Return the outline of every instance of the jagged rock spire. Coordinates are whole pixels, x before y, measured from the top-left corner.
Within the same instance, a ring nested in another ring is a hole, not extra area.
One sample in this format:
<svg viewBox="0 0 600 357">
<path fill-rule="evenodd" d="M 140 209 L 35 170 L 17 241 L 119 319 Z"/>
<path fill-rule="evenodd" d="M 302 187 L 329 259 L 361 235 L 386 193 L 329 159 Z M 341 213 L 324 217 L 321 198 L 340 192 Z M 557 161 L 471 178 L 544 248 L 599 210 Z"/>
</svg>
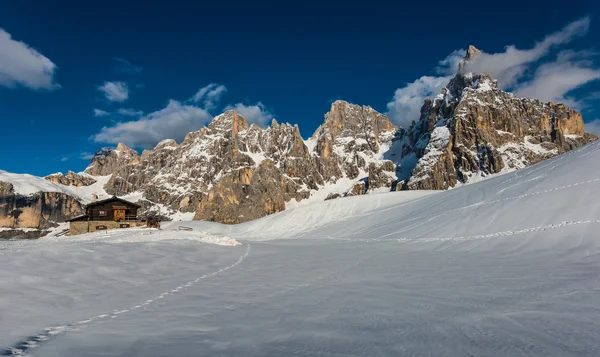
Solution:
<svg viewBox="0 0 600 357">
<path fill-rule="evenodd" d="M 467 67 L 468 63 L 476 61 L 480 56 L 481 56 L 482 52 L 474 46 L 470 45 L 467 50 L 464 60 L 460 61 L 459 66 L 458 73 L 461 74 L 468 72 Z"/>
</svg>

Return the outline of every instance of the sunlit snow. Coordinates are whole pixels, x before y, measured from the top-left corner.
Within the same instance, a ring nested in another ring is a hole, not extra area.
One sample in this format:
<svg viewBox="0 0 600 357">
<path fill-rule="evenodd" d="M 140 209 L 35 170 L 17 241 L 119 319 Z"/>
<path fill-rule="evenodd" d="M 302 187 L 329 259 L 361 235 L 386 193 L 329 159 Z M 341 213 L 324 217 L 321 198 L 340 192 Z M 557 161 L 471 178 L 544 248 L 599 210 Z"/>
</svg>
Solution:
<svg viewBox="0 0 600 357">
<path fill-rule="evenodd" d="M 393 192 L 312 203 L 240 225 L 228 226 L 207 222 L 168 222 L 161 231 L 146 229 L 118 230 L 73 237 L 49 237 L 34 241 L 4 241 L 0 245 L 0 355 L 67 356 L 579 356 L 600 356 L 600 143 L 595 143 L 530 167 L 444 192 Z"/>
</svg>

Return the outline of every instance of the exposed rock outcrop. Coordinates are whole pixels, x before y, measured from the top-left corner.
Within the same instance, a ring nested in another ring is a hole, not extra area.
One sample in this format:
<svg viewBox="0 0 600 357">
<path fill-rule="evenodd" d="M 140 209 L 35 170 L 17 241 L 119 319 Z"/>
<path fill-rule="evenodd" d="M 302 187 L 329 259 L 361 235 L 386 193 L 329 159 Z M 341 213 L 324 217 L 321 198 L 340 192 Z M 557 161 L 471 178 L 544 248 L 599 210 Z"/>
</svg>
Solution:
<svg viewBox="0 0 600 357">
<path fill-rule="evenodd" d="M 205 200 L 201 201 L 198 205 L 194 219 L 213 221 L 225 223 L 241 223 L 285 210 L 284 191 L 284 179 L 281 173 L 271 160 L 263 160 L 255 170 L 249 169 L 240 169 L 234 174 L 228 175 L 211 188 Z"/>
<path fill-rule="evenodd" d="M 123 145 L 113 152 L 103 148 L 95 157 L 86 172 L 91 174 L 112 175 L 105 187 L 107 194 L 123 195 L 142 191 L 144 199 L 155 204 L 160 204 L 174 211 L 195 212 L 198 219 L 206 219 L 230 223 L 241 222 L 285 209 L 285 202 L 305 200 L 316 190 L 343 177 L 357 180 L 368 176 L 372 178 L 373 187 L 390 186 L 395 179 L 393 162 L 381 159 L 381 155 L 391 143 L 396 127 L 383 115 L 368 107 L 362 107 L 337 100 L 326 115 L 324 123 L 308 141 L 303 140 L 297 125 L 280 124 L 275 120 L 265 129 L 247 123 L 243 117 L 232 109 L 214 118 L 208 126 L 196 132 L 188 134 L 180 145 L 172 140 L 161 141 L 153 150 L 145 150 L 141 156 Z M 254 198 L 252 202 L 262 205 L 252 213 L 246 210 L 240 200 L 240 192 L 234 190 L 248 184 L 253 195 L 261 191 L 256 184 L 249 185 L 252 177 L 266 178 L 267 172 L 277 185 L 268 187 L 282 197 L 272 201 L 262 196 Z M 215 209 L 215 206 L 228 202 L 239 202 L 235 205 Z"/>
<path fill-rule="evenodd" d="M 398 163 L 401 173 L 399 178 L 406 181 L 404 188 L 413 189 L 447 189 L 459 183 L 465 183 L 477 176 L 482 176 L 525 167 L 581 146 L 594 139 L 594 135 L 584 134 L 584 125 L 581 114 L 561 104 L 553 103 L 543 103 L 539 100 L 520 98 L 499 89 L 495 81 L 487 74 L 466 72 L 468 61 L 476 60 L 480 52 L 471 46 L 465 60 L 460 64 L 458 73 L 434 100 L 426 100 L 421 110 L 421 118 L 406 131 L 402 132 L 400 141 L 401 147 Z"/>
<path fill-rule="evenodd" d="M 68 219 L 75 217 L 83 213 L 83 208 L 81 203 L 69 195 L 63 193 L 51 192 L 41 192 L 28 196 L 14 194 L 0 195 L 0 227 L 19 228 L 30 228 L 45 229 L 56 226 L 56 222 L 63 222 Z"/>
<path fill-rule="evenodd" d="M 86 168 L 85 173 L 94 176 L 104 176 L 109 175 L 116 171 L 121 167 L 135 163 L 140 160 L 138 153 L 134 150 L 121 143 L 119 143 L 116 149 L 108 148 L 104 148 L 98 151 L 93 157 L 89 166 Z"/>
<path fill-rule="evenodd" d="M 91 185 L 97 182 L 96 180 L 91 177 L 77 174 L 69 170 L 65 176 L 61 173 L 53 174 L 45 177 L 46 180 L 68 186 L 82 187 Z"/>
</svg>

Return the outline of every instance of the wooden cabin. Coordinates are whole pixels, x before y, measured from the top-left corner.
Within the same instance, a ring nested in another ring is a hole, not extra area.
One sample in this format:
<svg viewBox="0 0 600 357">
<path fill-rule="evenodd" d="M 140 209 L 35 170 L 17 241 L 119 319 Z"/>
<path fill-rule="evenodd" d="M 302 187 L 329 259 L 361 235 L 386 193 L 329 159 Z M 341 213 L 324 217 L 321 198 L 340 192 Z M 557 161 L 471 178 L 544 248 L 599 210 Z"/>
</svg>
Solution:
<svg viewBox="0 0 600 357">
<path fill-rule="evenodd" d="M 93 202 L 85 206 L 85 214 L 69 220 L 70 224 L 70 235 L 74 235 L 102 230 L 145 226 L 147 222 L 138 219 L 138 210 L 141 206 L 114 196 L 108 199 Z"/>
</svg>

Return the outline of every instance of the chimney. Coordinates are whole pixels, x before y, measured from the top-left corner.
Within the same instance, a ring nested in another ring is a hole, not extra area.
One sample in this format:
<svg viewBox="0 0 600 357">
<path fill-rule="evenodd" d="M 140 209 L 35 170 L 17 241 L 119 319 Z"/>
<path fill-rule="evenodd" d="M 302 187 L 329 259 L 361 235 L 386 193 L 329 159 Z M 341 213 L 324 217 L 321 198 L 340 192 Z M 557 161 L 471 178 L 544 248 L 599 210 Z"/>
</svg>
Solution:
<svg viewBox="0 0 600 357">
<path fill-rule="evenodd" d="M 93 193 L 92 194 L 92 202 L 96 202 L 98 200 L 98 196 L 95 192 Z"/>
</svg>

